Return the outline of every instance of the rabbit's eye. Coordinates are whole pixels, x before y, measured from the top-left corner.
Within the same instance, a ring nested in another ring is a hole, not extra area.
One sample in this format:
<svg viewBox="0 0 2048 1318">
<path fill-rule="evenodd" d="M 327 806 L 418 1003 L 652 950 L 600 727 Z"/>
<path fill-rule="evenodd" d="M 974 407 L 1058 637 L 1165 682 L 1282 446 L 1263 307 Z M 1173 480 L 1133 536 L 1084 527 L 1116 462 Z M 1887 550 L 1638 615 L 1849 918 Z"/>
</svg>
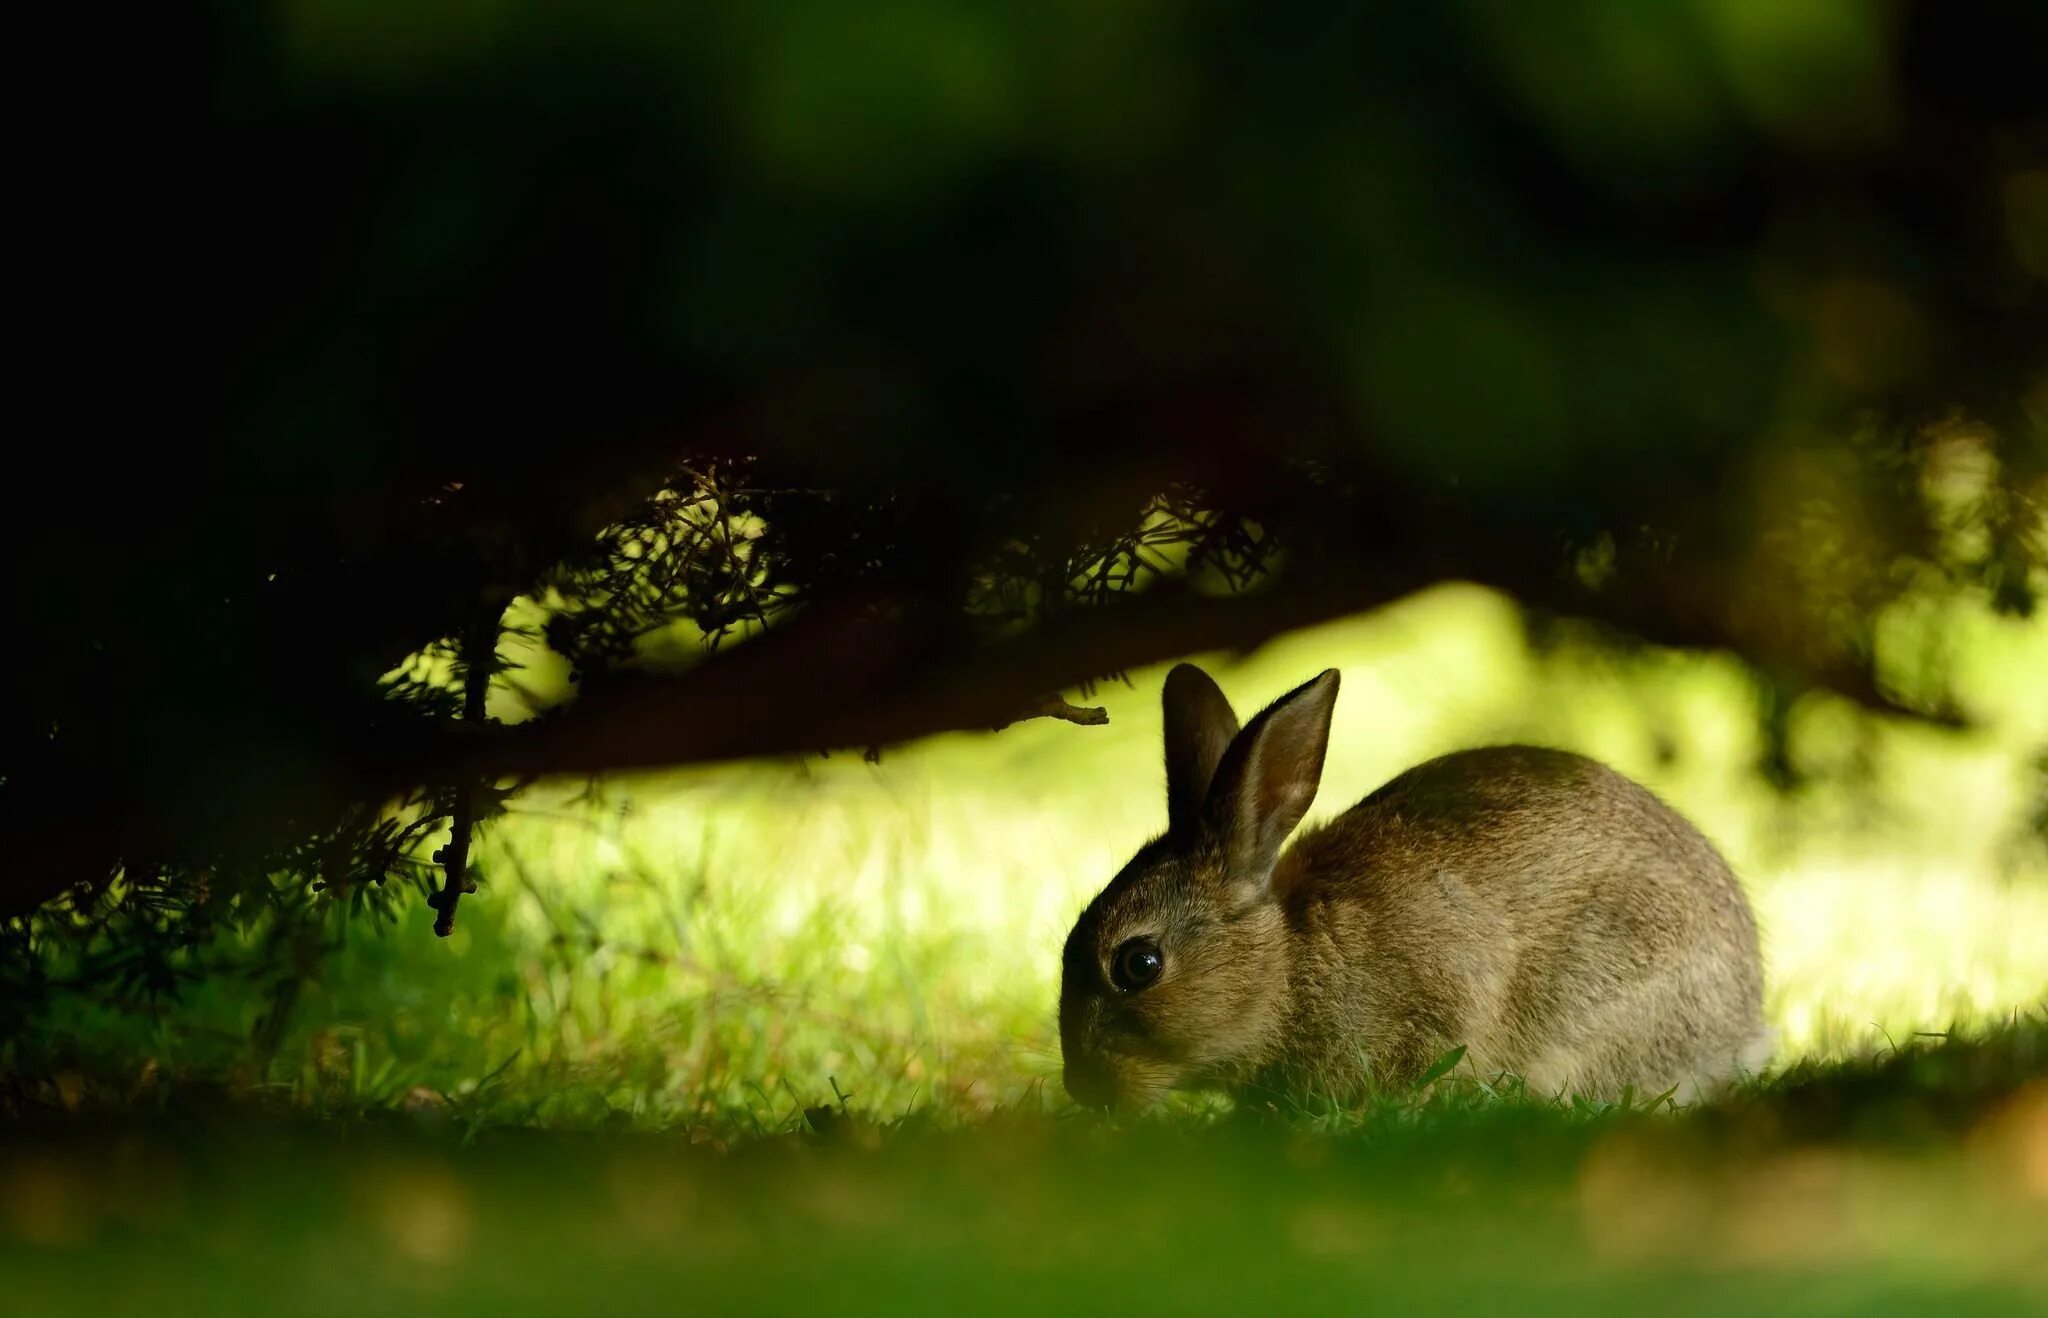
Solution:
<svg viewBox="0 0 2048 1318">
<path fill-rule="evenodd" d="M 1147 987 L 1158 979 L 1163 969 L 1163 958 L 1157 945 L 1152 940 L 1139 938 L 1128 941 L 1117 950 L 1112 962 L 1112 978 L 1119 989 L 1133 991 Z"/>
</svg>

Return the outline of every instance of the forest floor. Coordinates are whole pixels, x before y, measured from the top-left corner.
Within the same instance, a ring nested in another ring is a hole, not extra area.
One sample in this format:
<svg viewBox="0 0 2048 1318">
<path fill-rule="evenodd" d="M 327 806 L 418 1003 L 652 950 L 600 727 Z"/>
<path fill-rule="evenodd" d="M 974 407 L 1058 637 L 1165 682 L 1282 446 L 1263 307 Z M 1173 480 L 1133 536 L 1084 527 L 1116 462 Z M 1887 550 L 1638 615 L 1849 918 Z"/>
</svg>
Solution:
<svg viewBox="0 0 2048 1318">
<path fill-rule="evenodd" d="M 17 1315 L 733 1313 L 1030 1313 L 2005 1314 L 2048 1313 L 2048 1018 L 2027 1017 L 1968 1038 L 1919 1039 L 1879 1058 L 1798 1067 L 1719 1104 L 1685 1111 L 1536 1103 L 1467 1085 L 1352 1107 L 1235 1114 L 1187 1110 L 1121 1124 L 1018 1106 L 963 1124 L 822 1103 L 784 1129 L 726 1140 L 695 1130 L 563 1134 L 500 1121 L 518 1113 L 402 1103 L 330 1119 L 205 1087 L 164 1087 L 149 1107 L 28 1108 L 0 1130 L 0 1293 Z"/>
</svg>

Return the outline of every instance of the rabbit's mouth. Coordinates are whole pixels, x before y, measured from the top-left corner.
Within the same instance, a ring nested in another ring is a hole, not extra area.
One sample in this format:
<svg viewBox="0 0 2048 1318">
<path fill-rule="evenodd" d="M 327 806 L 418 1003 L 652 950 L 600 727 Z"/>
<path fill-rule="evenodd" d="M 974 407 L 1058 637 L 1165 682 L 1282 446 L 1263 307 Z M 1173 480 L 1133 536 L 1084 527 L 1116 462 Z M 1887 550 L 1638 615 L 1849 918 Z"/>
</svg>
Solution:
<svg viewBox="0 0 2048 1318">
<path fill-rule="evenodd" d="M 1090 1108 L 1107 1109 L 1116 1106 L 1116 1088 L 1114 1078 L 1107 1068 L 1092 1062 L 1068 1058 L 1063 1067 L 1063 1083 L 1068 1094 L 1079 1105 Z"/>
<path fill-rule="evenodd" d="M 1073 1052 L 1066 1056 L 1063 1067 L 1063 1082 L 1068 1093 L 1078 1105 L 1096 1109 L 1136 1110 L 1152 1106 L 1173 1087 L 1175 1077 L 1171 1069 L 1158 1063 L 1136 1058 L 1114 1058 L 1100 1054 Z"/>
</svg>

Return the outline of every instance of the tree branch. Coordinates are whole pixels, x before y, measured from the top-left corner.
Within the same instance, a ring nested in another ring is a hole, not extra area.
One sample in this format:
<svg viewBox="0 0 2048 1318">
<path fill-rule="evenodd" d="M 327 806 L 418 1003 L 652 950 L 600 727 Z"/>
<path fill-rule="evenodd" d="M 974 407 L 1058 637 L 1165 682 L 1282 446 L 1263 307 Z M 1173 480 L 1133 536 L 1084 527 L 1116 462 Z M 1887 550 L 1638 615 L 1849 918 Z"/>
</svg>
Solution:
<svg viewBox="0 0 2048 1318">
<path fill-rule="evenodd" d="M 1670 577 L 1592 593 L 1505 543 L 1493 556 L 1418 553 L 1371 564 L 1326 562 L 1251 593 L 1216 598 L 1169 580 L 1135 597 L 1069 612 L 1009 640 L 979 641 L 931 598 L 903 588 L 861 587 L 811 605 L 754 639 L 719 651 L 681 673 L 618 676 L 553 715 L 509 729 L 481 720 L 478 689 L 465 688 L 465 719 L 444 726 L 385 732 L 353 751 L 352 770 L 302 785 L 295 818 L 318 818 L 354 802 L 386 800 L 436 780 L 472 784 L 891 745 L 947 731 L 1005 726 L 1030 716 L 1091 723 L 1095 712 L 1045 696 L 1100 676 L 1209 650 L 1248 650 L 1272 635 L 1378 607 L 1442 581 L 1462 580 L 1502 590 L 1529 607 L 1609 623 L 1651 643 L 1734 650 L 1797 685 L 1826 687 L 1881 713 L 1952 722 L 1943 712 L 1904 708 L 1879 685 L 1867 664 L 1843 653 L 1815 654 L 1792 635 L 1750 622 L 1739 594 L 1713 589 L 1714 571 L 1695 565 L 1691 587 Z M 54 820 L 30 830 L 12 848 L 20 881 L 6 886 L 6 911 L 17 914 L 61 893 L 70 879 L 104 874 L 124 857 L 130 821 L 109 817 L 88 828 Z M 445 860 L 449 881 L 436 897 L 444 925 L 469 881 L 466 868 L 476 800 L 474 787 L 457 796 L 459 820 Z"/>
</svg>

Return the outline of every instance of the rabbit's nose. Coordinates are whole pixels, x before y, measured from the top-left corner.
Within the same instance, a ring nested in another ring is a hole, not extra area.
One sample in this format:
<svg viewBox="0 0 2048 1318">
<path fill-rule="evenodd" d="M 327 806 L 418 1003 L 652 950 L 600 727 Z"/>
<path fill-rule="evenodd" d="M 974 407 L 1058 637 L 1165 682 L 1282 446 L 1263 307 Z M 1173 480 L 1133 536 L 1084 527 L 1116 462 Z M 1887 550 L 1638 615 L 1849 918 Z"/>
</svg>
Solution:
<svg viewBox="0 0 2048 1318">
<path fill-rule="evenodd" d="M 1095 1060 L 1082 1057 L 1071 1057 L 1065 1060 L 1063 1067 L 1063 1083 L 1068 1093 L 1077 1103 L 1087 1107 L 1106 1108 L 1113 1105 L 1116 1091 L 1114 1079 L 1108 1069 Z"/>
</svg>

